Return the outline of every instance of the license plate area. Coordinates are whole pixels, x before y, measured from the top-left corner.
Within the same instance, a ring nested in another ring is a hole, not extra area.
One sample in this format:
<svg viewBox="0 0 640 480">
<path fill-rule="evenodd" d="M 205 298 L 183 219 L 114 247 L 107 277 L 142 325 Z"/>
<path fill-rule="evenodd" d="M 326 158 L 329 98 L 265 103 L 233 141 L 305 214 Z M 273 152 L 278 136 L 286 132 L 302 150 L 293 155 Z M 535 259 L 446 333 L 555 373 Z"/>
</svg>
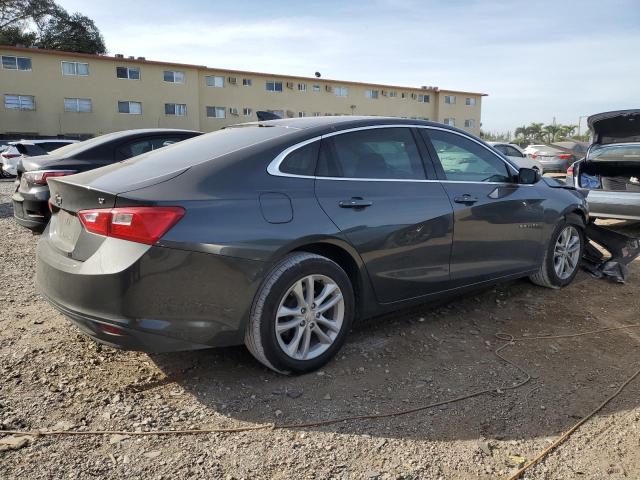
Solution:
<svg viewBox="0 0 640 480">
<path fill-rule="evenodd" d="M 55 247 L 65 252 L 69 253 L 73 252 L 83 227 L 76 215 L 73 215 L 63 210 L 59 210 L 56 214 L 52 215 L 50 223 L 50 240 Z"/>
</svg>

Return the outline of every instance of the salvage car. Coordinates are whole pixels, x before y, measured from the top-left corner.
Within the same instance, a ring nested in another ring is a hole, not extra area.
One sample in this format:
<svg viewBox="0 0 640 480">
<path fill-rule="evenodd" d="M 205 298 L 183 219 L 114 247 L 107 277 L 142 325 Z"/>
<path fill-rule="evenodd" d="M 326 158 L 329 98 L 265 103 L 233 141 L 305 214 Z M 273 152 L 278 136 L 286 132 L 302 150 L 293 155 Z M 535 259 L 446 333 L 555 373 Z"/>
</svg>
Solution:
<svg viewBox="0 0 640 480">
<path fill-rule="evenodd" d="M 35 231 L 43 230 L 48 221 L 50 214 L 48 203 L 50 195 L 48 184 L 50 178 L 70 175 L 112 164 L 201 134 L 201 132 L 176 129 L 138 129 L 111 133 L 55 150 L 47 155 L 22 158 L 17 167 L 16 189 L 12 198 L 15 221 L 20 224 Z"/>
<path fill-rule="evenodd" d="M 433 122 L 393 118 L 344 116 L 274 120 L 233 126 L 93 171 L 50 179 L 52 218 L 37 248 L 37 284 L 45 297 L 92 338 L 113 346 L 155 352 L 244 344 L 261 363 L 280 373 L 303 373 L 320 367 L 338 352 L 355 318 L 366 318 L 406 306 L 521 277 L 547 287 L 558 288 L 571 283 L 585 243 L 583 229 L 589 217 L 585 201 L 576 190 L 527 168 L 520 169 L 479 139 L 463 131 Z"/>
<path fill-rule="evenodd" d="M 22 140 L 8 143 L 8 147 L 0 154 L 2 167 L 2 171 L 6 177 L 15 177 L 17 173 L 17 165 L 22 158 L 30 156 L 36 156 L 45 155 L 54 150 L 73 143 L 77 143 L 79 140 L 49 139 L 43 140 Z"/>
<path fill-rule="evenodd" d="M 567 171 L 566 183 L 574 186 L 585 194 L 593 217 L 629 220 L 640 220 L 640 110 L 623 110 L 603 113 L 591 116 L 586 120 L 592 133 L 593 141 L 584 159 L 573 164 Z"/>
<path fill-rule="evenodd" d="M 493 142 L 489 141 L 487 143 L 511 160 L 516 165 L 520 168 L 524 167 L 536 170 L 542 175 L 544 172 L 544 168 L 541 163 L 528 157 L 526 153 L 518 145 L 500 142 Z"/>
</svg>

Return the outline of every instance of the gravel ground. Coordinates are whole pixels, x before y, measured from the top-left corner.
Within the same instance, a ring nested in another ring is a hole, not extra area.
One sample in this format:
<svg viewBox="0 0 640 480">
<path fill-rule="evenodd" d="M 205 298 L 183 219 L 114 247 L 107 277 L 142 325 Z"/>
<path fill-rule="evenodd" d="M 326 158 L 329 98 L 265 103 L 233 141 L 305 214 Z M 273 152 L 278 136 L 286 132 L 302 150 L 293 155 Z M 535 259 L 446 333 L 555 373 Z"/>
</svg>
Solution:
<svg viewBox="0 0 640 480">
<path fill-rule="evenodd" d="M 411 309 L 358 326 L 351 334 L 340 356 L 320 372 L 298 377 L 281 377 L 263 368 L 242 347 L 151 356 L 99 346 L 85 337 L 41 298 L 34 289 L 34 256 L 37 237 L 13 223 L 10 202 L 11 182 L 0 182 L 0 420 L 4 429 L 102 429 L 136 431 L 240 426 L 311 421 L 352 415 L 408 409 L 490 387 L 501 388 L 496 392 L 407 415 L 377 420 L 350 421 L 322 427 L 161 437 L 103 436 L 45 436 L 23 441 L 24 447 L 0 452 L 0 478 L 42 479 L 73 478 L 155 479 L 198 478 L 307 478 L 482 479 L 506 477 L 613 393 L 640 365 L 640 328 L 577 338 L 521 342 L 502 353 L 531 372 L 533 379 L 518 390 L 504 390 L 523 376 L 492 353 L 502 343 L 493 336 L 499 331 L 517 335 L 570 333 L 637 322 L 640 309 L 640 261 L 632 264 L 628 284 L 618 286 L 580 273 L 575 282 L 564 290 L 546 290 L 522 280 L 472 294 L 443 305 Z M 524 478 L 548 479 L 569 478 L 640 478 L 640 379 L 636 379 L 613 401 Z"/>
</svg>

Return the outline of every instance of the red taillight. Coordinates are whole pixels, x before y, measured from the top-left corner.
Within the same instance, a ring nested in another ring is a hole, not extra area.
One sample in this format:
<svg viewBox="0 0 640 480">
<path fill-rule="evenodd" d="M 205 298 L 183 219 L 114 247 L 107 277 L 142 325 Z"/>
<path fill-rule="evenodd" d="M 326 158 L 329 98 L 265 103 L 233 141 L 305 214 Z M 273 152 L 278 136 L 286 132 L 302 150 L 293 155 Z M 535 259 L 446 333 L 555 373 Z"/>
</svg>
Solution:
<svg viewBox="0 0 640 480">
<path fill-rule="evenodd" d="M 572 165 L 568 167 L 566 174 L 566 176 L 573 176 L 574 172 L 574 170 L 573 165 Z"/>
<path fill-rule="evenodd" d="M 530 158 L 535 160 L 536 159 L 538 155 L 536 153 L 532 153 L 531 155 L 530 153 Z"/>
<path fill-rule="evenodd" d="M 184 209 L 180 207 L 123 207 L 121 208 L 84 210 L 77 212 L 81 222 L 87 231 L 97 234 L 150 245 L 155 243 L 184 216 Z"/>
<path fill-rule="evenodd" d="M 572 155 L 570 154 L 558 154 L 557 156 L 558 158 L 563 160 L 567 160 L 571 159 Z"/>
<path fill-rule="evenodd" d="M 6 159 L 15 158 L 15 157 L 19 157 L 21 154 L 17 153 L 19 154 L 6 153 L 2 153 L 0 156 L 1 156 Z"/>
<path fill-rule="evenodd" d="M 46 185 L 49 178 L 56 177 L 66 176 L 71 175 L 76 173 L 76 171 L 70 170 L 39 170 L 35 171 L 28 171 L 23 173 L 23 176 L 28 183 L 38 185 Z"/>
</svg>

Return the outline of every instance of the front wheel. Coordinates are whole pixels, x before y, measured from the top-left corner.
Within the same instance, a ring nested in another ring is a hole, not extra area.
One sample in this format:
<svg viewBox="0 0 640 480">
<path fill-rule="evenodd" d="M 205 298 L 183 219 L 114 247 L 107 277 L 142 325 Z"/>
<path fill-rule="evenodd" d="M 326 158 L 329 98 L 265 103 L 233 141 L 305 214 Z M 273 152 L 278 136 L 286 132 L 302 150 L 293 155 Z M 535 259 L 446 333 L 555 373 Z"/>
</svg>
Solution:
<svg viewBox="0 0 640 480">
<path fill-rule="evenodd" d="M 295 252 L 282 259 L 268 274 L 255 299 L 245 336 L 245 344 L 256 359 L 268 367 L 281 373 L 305 373 L 319 368 L 332 358 L 342 345 L 353 320 L 354 312 L 354 294 L 350 279 L 340 266 L 325 257 L 305 252 Z"/>
<path fill-rule="evenodd" d="M 557 225 L 552 235 L 546 251 L 544 259 L 539 271 L 530 277 L 531 281 L 538 285 L 550 288 L 561 288 L 571 283 L 577 274 L 585 243 L 585 239 L 582 222 L 570 215 L 566 220 Z"/>
</svg>

